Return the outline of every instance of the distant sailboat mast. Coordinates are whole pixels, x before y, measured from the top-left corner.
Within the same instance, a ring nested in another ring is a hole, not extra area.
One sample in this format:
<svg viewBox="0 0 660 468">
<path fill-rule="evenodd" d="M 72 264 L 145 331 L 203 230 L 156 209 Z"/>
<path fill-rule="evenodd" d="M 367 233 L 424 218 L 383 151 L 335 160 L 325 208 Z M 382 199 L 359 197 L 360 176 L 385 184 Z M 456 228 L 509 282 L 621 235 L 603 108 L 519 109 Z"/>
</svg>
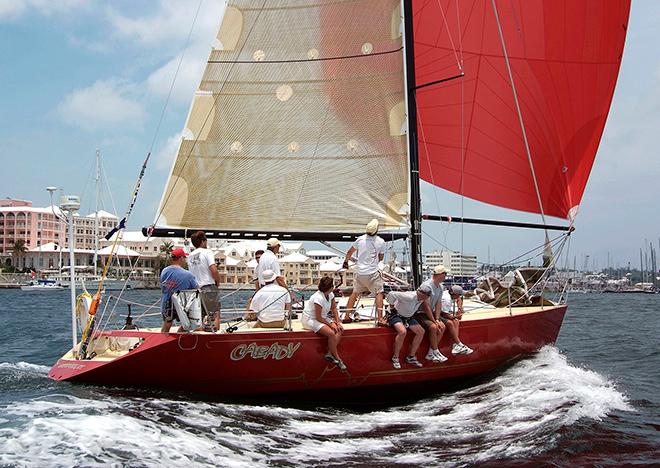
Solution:
<svg viewBox="0 0 660 468">
<path fill-rule="evenodd" d="M 100 151 L 98 148 L 96 151 L 96 172 L 95 176 L 96 188 L 95 213 L 95 227 L 94 231 L 95 245 L 93 261 L 94 269 L 94 274 L 95 278 L 98 275 L 97 270 L 97 262 L 99 246 L 99 209 L 100 187 Z"/>
</svg>

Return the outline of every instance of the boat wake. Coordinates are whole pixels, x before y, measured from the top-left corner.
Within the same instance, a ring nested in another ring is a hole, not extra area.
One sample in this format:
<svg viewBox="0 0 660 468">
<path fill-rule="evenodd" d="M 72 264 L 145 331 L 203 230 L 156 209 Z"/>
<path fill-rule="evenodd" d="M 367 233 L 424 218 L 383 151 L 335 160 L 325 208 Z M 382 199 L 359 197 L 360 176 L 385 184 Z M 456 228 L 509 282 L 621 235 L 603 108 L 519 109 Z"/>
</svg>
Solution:
<svg viewBox="0 0 660 468">
<path fill-rule="evenodd" d="M 625 396 L 616 389 L 615 384 L 597 373 L 569 364 L 555 347 L 546 347 L 533 357 L 519 362 L 488 382 L 380 411 L 358 412 L 332 408 L 320 410 L 176 400 L 151 396 L 115 395 L 99 388 L 73 387 L 70 395 L 48 393 L 29 399 L 3 403 L 0 424 L 0 464 L 66 465 L 112 464 L 169 465 L 180 463 L 199 465 L 245 466 L 259 464 L 297 465 L 303 463 L 344 464 L 349 463 L 454 465 L 524 457 L 550 450 L 559 445 L 563 430 L 582 420 L 598 423 L 614 410 L 632 411 Z M 2 363 L 0 373 L 5 381 L 8 374 L 14 375 L 11 386 L 23 379 L 46 379 L 47 368 L 25 363 Z M 403 400 L 398 390 L 390 390 L 393 404 Z"/>
</svg>

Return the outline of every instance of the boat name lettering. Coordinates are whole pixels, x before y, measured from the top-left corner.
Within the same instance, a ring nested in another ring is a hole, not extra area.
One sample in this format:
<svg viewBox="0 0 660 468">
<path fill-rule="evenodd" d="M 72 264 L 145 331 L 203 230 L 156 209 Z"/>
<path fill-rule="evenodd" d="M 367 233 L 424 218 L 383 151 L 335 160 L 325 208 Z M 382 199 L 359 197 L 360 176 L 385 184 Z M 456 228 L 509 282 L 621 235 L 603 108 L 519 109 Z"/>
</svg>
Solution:
<svg viewBox="0 0 660 468">
<path fill-rule="evenodd" d="M 235 347 L 230 354 L 230 358 L 235 361 L 241 360 L 248 355 L 253 359 L 264 359 L 271 358 L 277 360 L 290 359 L 300 346 L 301 342 L 293 343 L 288 343 L 288 345 L 280 345 L 277 341 L 269 346 L 260 346 L 253 342 L 249 344 L 242 344 Z"/>
<path fill-rule="evenodd" d="M 77 370 L 84 368 L 84 366 L 79 364 L 67 363 L 62 363 L 64 364 L 60 364 L 56 367 L 61 368 L 68 368 L 72 369 Z"/>
</svg>

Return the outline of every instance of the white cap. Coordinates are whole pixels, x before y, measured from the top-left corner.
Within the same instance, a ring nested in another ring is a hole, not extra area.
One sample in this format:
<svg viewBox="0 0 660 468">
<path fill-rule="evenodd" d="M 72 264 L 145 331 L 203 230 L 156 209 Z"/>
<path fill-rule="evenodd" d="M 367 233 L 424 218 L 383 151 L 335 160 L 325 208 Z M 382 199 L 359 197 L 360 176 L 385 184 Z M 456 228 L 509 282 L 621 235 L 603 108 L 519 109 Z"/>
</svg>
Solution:
<svg viewBox="0 0 660 468">
<path fill-rule="evenodd" d="M 262 274 L 263 280 L 265 283 L 269 283 L 274 281 L 277 277 L 274 271 L 269 269 L 268 270 L 264 270 Z"/>
<path fill-rule="evenodd" d="M 442 274 L 446 274 L 447 272 L 446 268 L 442 265 L 436 265 L 433 270 L 433 274 L 436 275 Z"/>
<path fill-rule="evenodd" d="M 366 233 L 369 235 L 375 235 L 378 231 L 379 227 L 379 223 L 377 219 L 372 219 L 366 226 Z"/>
<path fill-rule="evenodd" d="M 275 247 L 280 245 L 280 243 L 278 239 L 273 237 L 267 240 L 267 246 L 270 247 Z"/>
</svg>

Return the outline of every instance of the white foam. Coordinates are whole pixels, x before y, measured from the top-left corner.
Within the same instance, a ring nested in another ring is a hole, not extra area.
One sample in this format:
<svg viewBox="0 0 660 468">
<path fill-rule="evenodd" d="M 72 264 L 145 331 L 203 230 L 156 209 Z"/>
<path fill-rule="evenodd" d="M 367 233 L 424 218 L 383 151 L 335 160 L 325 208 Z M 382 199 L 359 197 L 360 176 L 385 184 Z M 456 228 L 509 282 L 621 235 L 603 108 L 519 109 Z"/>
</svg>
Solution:
<svg viewBox="0 0 660 468">
<path fill-rule="evenodd" d="M 520 362 L 489 382 L 404 406 L 361 414 L 336 410 L 327 413 L 273 406 L 252 406 L 149 398 L 104 396 L 99 400 L 68 395 L 51 395 L 0 407 L 7 416 L 0 431 L 0 463 L 42 466 L 128 464 L 151 466 L 194 465 L 199 466 L 248 466 L 283 463 L 301 464 L 348 463 L 357 460 L 374 464 L 399 464 L 435 465 L 479 462 L 505 457 L 521 456 L 554 447 L 560 429 L 582 418 L 601 419 L 614 410 L 631 410 L 627 400 L 606 378 L 592 371 L 570 365 L 555 348 L 546 347 L 534 357 Z M 24 363 L 2 363 L 0 367 L 17 368 L 43 373 L 48 368 Z"/>
<path fill-rule="evenodd" d="M 25 362 L 19 362 L 15 363 L 7 362 L 2 362 L 0 365 L 0 369 L 16 370 L 25 371 L 31 372 L 37 374 L 47 374 L 50 368 L 46 366 L 38 365 Z"/>
</svg>

